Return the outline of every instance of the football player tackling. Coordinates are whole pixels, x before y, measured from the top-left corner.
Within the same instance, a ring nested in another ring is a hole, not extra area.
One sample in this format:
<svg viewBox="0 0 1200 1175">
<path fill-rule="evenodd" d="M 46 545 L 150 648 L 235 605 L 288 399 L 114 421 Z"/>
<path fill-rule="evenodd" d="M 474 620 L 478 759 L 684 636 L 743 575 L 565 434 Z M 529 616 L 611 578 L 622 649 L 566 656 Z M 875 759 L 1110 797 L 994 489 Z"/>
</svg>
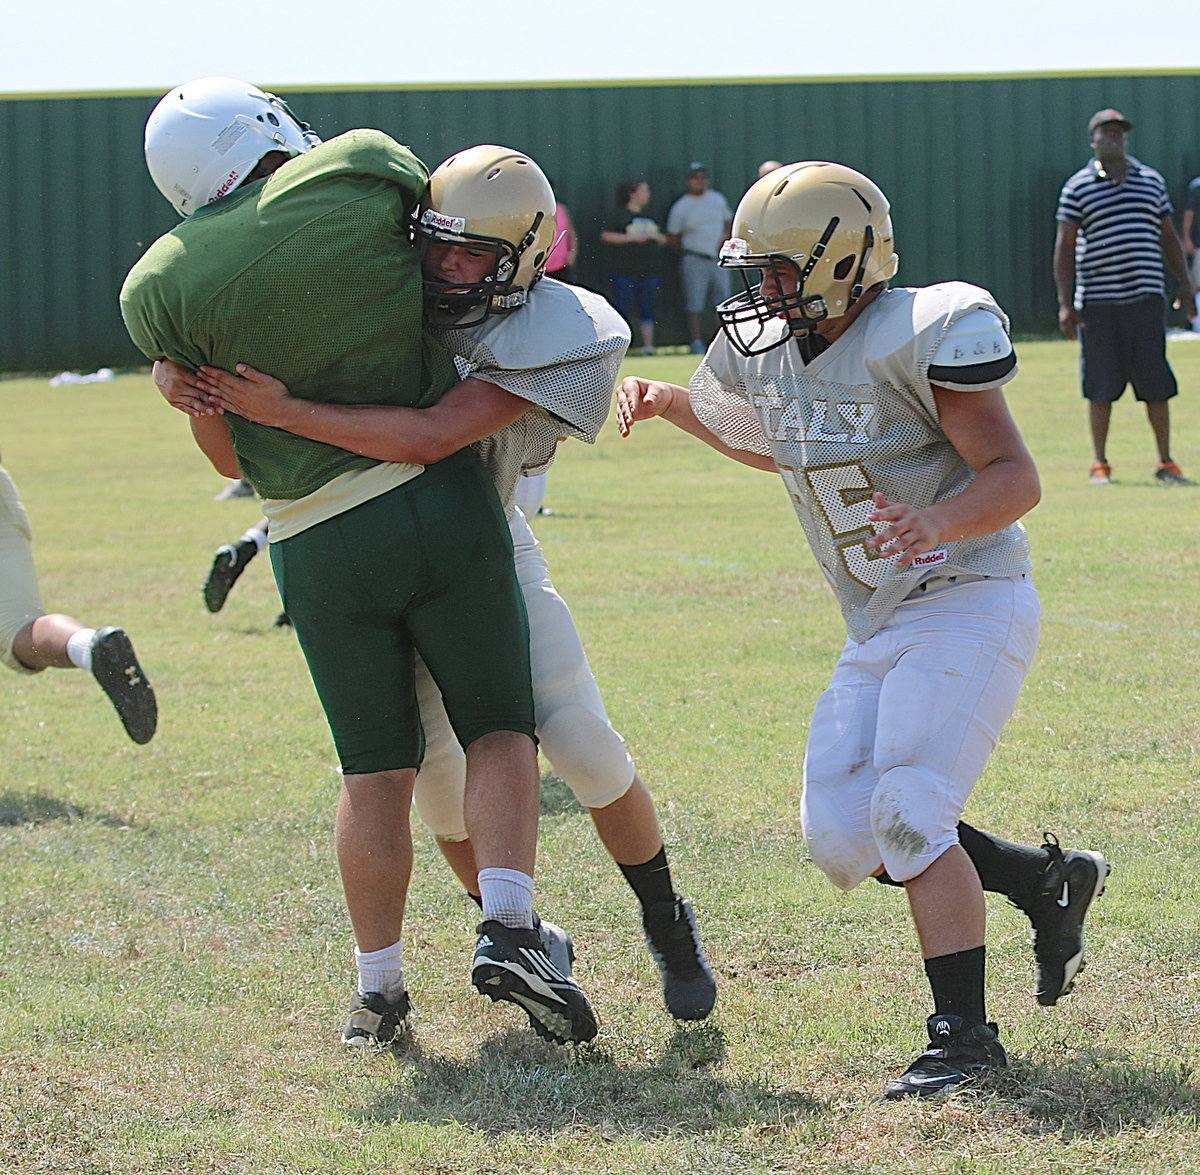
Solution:
<svg viewBox="0 0 1200 1175">
<path fill-rule="evenodd" d="M 1039 1000 L 1053 1004 L 1082 964 L 1082 918 L 1109 870 L 1097 855 L 1011 845 L 969 830 L 986 863 L 977 867 L 960 842 L 959 816 L 1012 709 L 1036 647 L 1040 614 L 1021 517 L 1040 500 L 1038 473 L 1005 403 L 1002 387 L 1017 371 L 1006 319 L 987 291 L 957 281 L 919 289 L 888 289 L 898 264 L 887 199 L 869 178 L 838 164 L 805 161 L 772 172 L 750 187 L 739 206 L 720 264 L 744 275 L 746 290 L 718 308 L 722 329 L 687 388 L 631 377 L 618 389 L 618 424 L 627 434 L 635 422 L 660 415 L 744 464 L 780 473 L 820 567 L 838 598 L 849 635 L 829 685 L 815 706 L 805 759 L 801 816 L 806 848 L 827 877 L 843 891 L 883 874 L 905 887 L 933 996 L 928 1049 L 885 1089 L 887 1097 L 938 1094 L 1007 1063 L 985 1004 L 985 913 L 981 873 L 987 871 L 1032 916 L 1046 962 L 1039 953 Z M 1041 925 L 1051 872 L 1077 894 L 1073 918 Z"/>
<path fill-rule="evenodd" d="M 678 1020 L 702 1020 L 715 1005 L 716 985 L 699 940 L 690 902 L 676 894 L 653 801 L 620 736 L 611 725 L 568 607 L 551 582 L 543 551 L 514 501 L 524 474 L 544 471 L 567 436 L 592 443 L 607 416 L 614 383 L 629 341 L 629 328 L 603 297 L 542 276 L 555 231 L 554 194 L 541 169 L 525 155 L 497 145 L 481 145 L 459 152 L 434 170 L 414 226 L 422 250 L 427 324 L 442 332 L 464 381 L 433 407 L 419 408 L 323 404 L 293 397 L 282 383 L 242 365 L 235 374 L 205 366 L 196 375 L 174 364 L 159 370 L 159 385 L 171 403 L 193 413 L 218 410 L 382 459 L 432 462 L 472 443 L 507 509 L 517 572 L 530 623 L 530 650 L 537 735 L 546 758 L 588 811 L 601 839 L 639 900 L 645 941 L 659 969 L 666 1008 Z M 469 894 L 478 895 L 475 852 L 464 821 L 465 761 L 432 678 L 419 666 L 419 705 L 427 744 L 414 792 L 418 811 Z M 571 965 L 570 944 L 551 926 L 550 954 L 564 971 Z"/>
<path fill-rule="evenodd" d="M 244 415 L 191 415 L 194 437 L 220 473 L 245 477 L 264 500 L 276 579 L 327 717 L 342 770 L 334 843 L 354 937 L 359 978 L 343 1040 L 390 1043 L 408 1026 L 402 931 L 412 865 L 411 794 L 424 751 L 413 656 L 418 653 L 435 676 L 468 762 L 464 807 L 478 862 L 483 919 L 472 963 L 471 981 L 483 995 L 519 1004 L 540 1036 L 564 1042 L 594 1038 L 597 1027 L 588 1001 L 573 979 L 554 968 L 534 921 L 533 888 L 539 789 L 527 623 L 501 503 L 474 454 L 455 445 L 441 457 L 404 458 L 264 427 Z M 429 178 L 423 164 L 407 149 L 376 130 L 356 130 L 321 144 L 277 98 L 236 79 L 211 78 L 181 86 L 161 100 L 146 125 L 146 160 L 158 188 L 186 219 L 150 247 L 125 280 L 121 308 L 133 339 L 150 359 L 231 365 L 248 358 L 285 376 L 308 403 L 417 406 L 436 403 L 457 384 L 452 360 L 423 329 L 420 258 L 410 239 L 411 216 Z"/>
</svg>

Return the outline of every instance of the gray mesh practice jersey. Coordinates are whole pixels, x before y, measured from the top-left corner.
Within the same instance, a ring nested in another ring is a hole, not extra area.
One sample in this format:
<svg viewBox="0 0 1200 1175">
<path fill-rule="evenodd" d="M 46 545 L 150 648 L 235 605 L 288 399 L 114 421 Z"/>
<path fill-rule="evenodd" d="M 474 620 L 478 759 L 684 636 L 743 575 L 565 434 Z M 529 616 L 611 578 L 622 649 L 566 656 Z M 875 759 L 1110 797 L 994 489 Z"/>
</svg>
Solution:
<svg viewBox="0 0 1200 1175">
<path fill-rule="evenodd" d="M 600 295 L 544 277 L 533 287 L 526 305 L 509 315 L 490 315 L 477 327 L 446 332 L 445 339 L 463 379 L 469 376 L 492 383 L 531 402 L 533 407 L 512 424 L 474 445 L 507 510 L 511 509 L 520 477 L 545 471 L 552 462 L 559 441 L 573 437 L 593 444 L 608 414 L 616 378 L 631 336 L 626 322 Z"/>
<path fill-rule="evenodd" d="M 904 288 L 884 291 L 828 349 L 806 365 L 792 342 L 747 360 L 721 336 L 712 345 L 691 383 L 691 402 L 699 420 L 728 445 L 774 459 L 819 565 L 837 595 L 851 638 L 861 642 L 878 630 L 901 600 L 926 578 L 963 574 L 1010 576 L 1030 570 L 1027 537 L 1019 521 L 996 533 L 942 544 L 904 568 L 896 568 L 896 556 L 879 557 L 865 546 L 878 528 L 868 520 L 876 490 L 891 500 L 922 508 L 960 493 L 975 476 L 941 430 L 930 382 L 965 392 L 1002 385 L 1017 371 L 1004 315 L 986 291 L 963 283 L 947 283 L 920 289 Z"/>
</svg>

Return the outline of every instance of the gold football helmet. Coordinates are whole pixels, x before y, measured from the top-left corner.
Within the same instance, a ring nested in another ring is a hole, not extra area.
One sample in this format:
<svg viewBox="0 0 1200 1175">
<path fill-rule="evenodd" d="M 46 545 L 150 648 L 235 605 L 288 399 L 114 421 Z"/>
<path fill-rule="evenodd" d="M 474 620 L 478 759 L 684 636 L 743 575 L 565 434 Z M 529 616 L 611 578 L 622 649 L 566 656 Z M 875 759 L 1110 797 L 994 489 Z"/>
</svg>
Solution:
<svg viewBox="0 0 1200 1175">
<path fill-rule="evenodd" d="M 719 264 L 742 273 L 746 291 L 723 302 L 716 312 L 729 341 L 745 355 L 761 354 L 795 336 L 806 337 L 820 321 L 843 316 L 867 289 L 894 276 L 898 266 L 888 201 L 880 189 L 863 174 L 840 164 L 816 161 L 789 164 L 760 178 L 740 200 L 733 222 L 733 236 L 722 247 Z M 764 293 L 762 278 L 769 273 L 771 278 Z"/>
<path fill-rule="evenodd" d="M 547 177 L 533 160 L 520 152 L 497 145 L 478 145 L 451 156 L 432 173 L 426 193 L 415 215 L 415 234 L 424 256 L 431 241 L 492 254 L 495 260 L 482 280 L 463 285 L 441 280 L 427 272 L 424 280 L 427 324 L 443 328 L 477 325 L 489 314 L 507 314 L 525 304 L 530 290 L 542 276 L 556 237 L 555 198 Z"/>
</svg>

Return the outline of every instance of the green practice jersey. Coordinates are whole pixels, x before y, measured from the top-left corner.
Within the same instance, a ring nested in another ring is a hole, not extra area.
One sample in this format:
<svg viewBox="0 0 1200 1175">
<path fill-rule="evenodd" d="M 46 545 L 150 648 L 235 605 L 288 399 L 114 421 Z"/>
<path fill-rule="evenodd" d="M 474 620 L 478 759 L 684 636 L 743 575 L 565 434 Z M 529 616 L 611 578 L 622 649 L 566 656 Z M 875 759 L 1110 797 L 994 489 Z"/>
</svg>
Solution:
<svg viewBox="0 0 1200 1175">
<path fill-rule="evenodd" d="M 199 209 L 152 245 L 127 276 L 121 295 L 122 313 L 133 341 L 151 359 L 166 357 L 194 366 L 205 363 L 231 369 L 242 361 L 281 379 L 295 396 L 316 401 L 425 407 L 437 401 L 456 378 L 453 364 L 439 342 L 423 332 L 420 260 L 408 237 L 409 217 L 428 179 L 424 165 L 407 149 L 377 130 L 355 130 L 316 146 L 267 177 Z M 239 467 L 263 497 L 292 499 L 307 496 L 340 474 L 378 464 L 374 460 L 229 415 Z"/>
</svg>

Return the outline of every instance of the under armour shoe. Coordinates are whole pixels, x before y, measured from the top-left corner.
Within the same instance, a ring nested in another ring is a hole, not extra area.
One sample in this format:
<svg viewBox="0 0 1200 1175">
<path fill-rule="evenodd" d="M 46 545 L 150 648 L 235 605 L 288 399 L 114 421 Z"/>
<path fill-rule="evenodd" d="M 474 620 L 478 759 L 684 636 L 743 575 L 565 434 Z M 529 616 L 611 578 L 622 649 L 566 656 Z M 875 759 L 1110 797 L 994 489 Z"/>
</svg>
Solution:
<svg viewBox="0 0 1200 1175">
<path fill-rule="evenodd" d="M 1035 995 L 1040 1005 L 1051 1006 L 1072 989 L 1075 979 L 1085 966 L 1083 924 L 1091 904 L 1104 890 L 1111 866 L 1100 854 L 1085 850 L 1061 850 L 1056 836 L 1045 832 L 1043 846 L 1050 858 L 1033 898 L 1013 902 L 1029 916 L 1033 929 L 1033 946 L 1037 967 Z"/>
<path fill-rule="evenodd" d="M 224 545 L 217 550 L 203 586 L 203 597 L 207 610 L 213 613 L 219 612 L 223 607 L 230 591 L 249 563 L 258 553 L 258 546 L 250 539 L 242 539 L 235 543 Z"/>
<path fill-rule="evenodd" d="M 1089 482 L 1092 484 L 1104 485 L 1111 484 L 1112 480 L 1111 467 L 1107 462 L 1100 461 L 1093 464 L 1089 472 Z"/>
<path fill-rule="evenodd" d="M 689 901 L 676 895 L 673 901 L 654 903 L 642 912 L 645 940 L 662 978 L 664 1002 L 671 1015 L 678 1020 L 701 1020 L 708 1016 L 716 1001 L 717 991 L 714 977 L 703 950 L 696 927 L 693 909 Z"/>
<path fill-rule="evenodd" d="M 138 744 L 148 743 L 155 733 L 157 724 L 157 704 L 153 687 L 139 664 L 132 643 L 123 629 L 110 626 L 97 631 L 91 641 L 91 672 L 114 706 L 129 737 Z"/>
<path fill-rule="evenodd" d="M 575 953 L 572 939 L 564 929 L 539 917 L 535 912 L 534 919 L 541 943 L 555 968 L 565 977 L 569 979 L 573 977 L 573 964 L 575 960 Z"/>
<path fill-rule="evenodd" d="M 495 1001 L 507 1000 L 525 1009 L 534 1032 L 545 1039 L 559 1043 L 590 1041 L 597 1033 L 596 1020 L 586 996 L 576 982 L 555 966 L 545 948 L 538 930 L 508 927 L 494 920 L 481 923 L 472 968 L 472 983 L 480 993 Z"/>
<path fill-rule="evenodd" d="M 397 999 L 389 1001 L 380 993 L 361 993 L 356 990 L 350 1004 L 349 1015 L 341 1034 L 341 1044 L 352 1048 L 388 1047 L 412 1030 L 408 1020 L 412 1006 L 407 992 L 401 992 Z"/>
<path fill-rule="evenodd" d="M 1184 476 L 1178 464 L 1172 461 L 1159 463 L 1155 468 L 1154 475 L 1157 480 L 1166 484 L 1193 485 L 1192 481 Z"/>
<path fill-rule="evenodd" d="M 951 1015 L 933 1015 L 926 1021 L 931 1046 L 917 1058 L 900 1077 L 888 1083 L 885 1089 L 885 1097 L 892 1099 L 914 1096 L 927 1097 L 949 1092 L 975 1080 L 987 1073 L 1008 1066 L 1007 1057 L 998 1039 L 996 1024 L 968 1025 L 962 1017 Z"/>
</svg>

